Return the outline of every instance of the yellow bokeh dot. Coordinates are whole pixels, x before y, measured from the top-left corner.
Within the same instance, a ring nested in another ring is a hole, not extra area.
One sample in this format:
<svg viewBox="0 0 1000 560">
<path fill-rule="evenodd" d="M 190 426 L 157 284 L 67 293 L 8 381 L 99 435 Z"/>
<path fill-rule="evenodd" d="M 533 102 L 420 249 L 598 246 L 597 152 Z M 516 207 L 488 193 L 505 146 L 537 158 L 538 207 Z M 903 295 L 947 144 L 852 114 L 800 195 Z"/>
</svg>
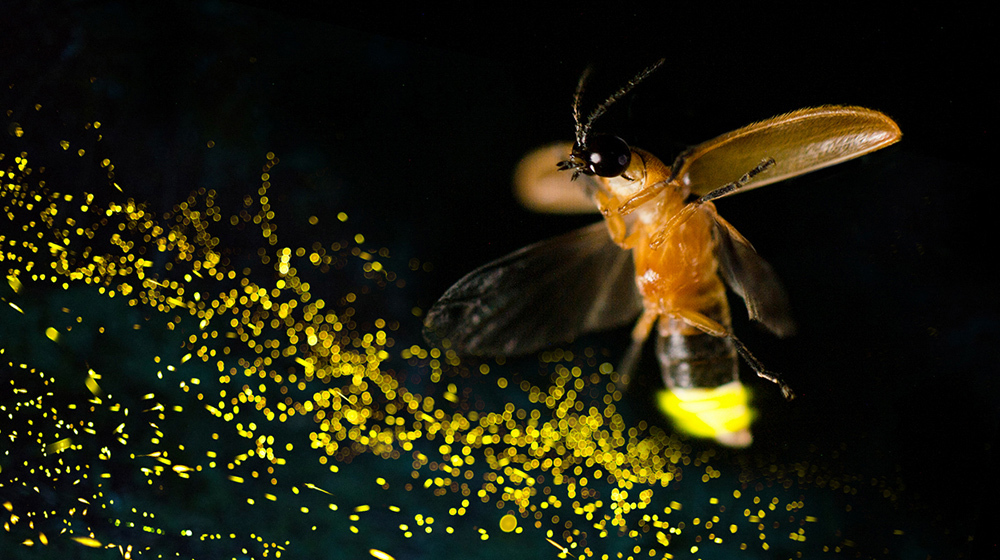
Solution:
<svg viewBox="0 0 1000 560">
<path fill-rule="evenodd" d="M 507 514 L 501 518 L 499 525 L 502 531 L 507 532 L 513 532 L 517 527 L 517 521 L 516 517 L 512 514 Z"/>
</svg>

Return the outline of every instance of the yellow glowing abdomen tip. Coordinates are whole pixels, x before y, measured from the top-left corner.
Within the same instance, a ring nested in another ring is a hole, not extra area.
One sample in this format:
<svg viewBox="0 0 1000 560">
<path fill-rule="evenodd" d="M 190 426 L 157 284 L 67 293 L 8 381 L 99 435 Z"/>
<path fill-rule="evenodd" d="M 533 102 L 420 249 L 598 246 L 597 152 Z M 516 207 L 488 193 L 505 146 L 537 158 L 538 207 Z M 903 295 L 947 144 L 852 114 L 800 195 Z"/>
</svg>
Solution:
<svg viewBox="0 0 1000 560">
<path fill-rule="evenodd" d="M 696 437 L 712 438 L 724 445 L 735 447 L 746 447 L 752 443 L 752 436 L 749 429 L 752 418 L 752 411 L 748 404 L 749 394 L 745 386 L 739 380 L 714 388 L 677 388 L 661 391 L 658 396 L 660 408 L 670 417 L 678 430 Z"/>
</svg>

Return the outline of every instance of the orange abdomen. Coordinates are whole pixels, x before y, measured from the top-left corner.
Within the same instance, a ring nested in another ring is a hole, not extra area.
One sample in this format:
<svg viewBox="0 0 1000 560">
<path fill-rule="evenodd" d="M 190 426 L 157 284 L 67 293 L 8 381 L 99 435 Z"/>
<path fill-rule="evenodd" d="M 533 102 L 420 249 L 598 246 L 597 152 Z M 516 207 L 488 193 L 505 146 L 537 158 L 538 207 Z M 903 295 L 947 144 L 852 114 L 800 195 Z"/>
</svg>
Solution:
<svg viewBox="0 0 1000 560">
<path fill-rule="evenodd" d="M 668 232 L 663 242 L 656 248 L 651 249 L 646 232 L 654 228 L 645 226 L 642 237 L 633 249 L 637 286 L 644 299 L 646 308 L 658 310 L 662 319 L 671 315 L 672 311 L 685 310 L 701 313 L 729 328 L 730 322 L 724 284 L 717 272 L 718 264 L 715 254 L 715 244 L 712 233 L 714 207 L 708 205 Z"/>
<path fill-rule="evenodd" d="M 718 262 L 715 255 L 715 244 L 712 234 L 714 208 L 707 207 L 670 231 L 661 245 L 654 249 L 644 239 L 633 249 L 637 275 L 636 282 L 647 308 L 658 311 L 656 351 L 665 385 L 670 388 L 716 387 L 738 379 L 736 351 L 730 339 L 707 334 L 680 319 L 676 312 L 687 311 L 704 315 L 728 329 L 731 324 L 729 307 L 724 284 L 718 273 Z"/>
</svg>

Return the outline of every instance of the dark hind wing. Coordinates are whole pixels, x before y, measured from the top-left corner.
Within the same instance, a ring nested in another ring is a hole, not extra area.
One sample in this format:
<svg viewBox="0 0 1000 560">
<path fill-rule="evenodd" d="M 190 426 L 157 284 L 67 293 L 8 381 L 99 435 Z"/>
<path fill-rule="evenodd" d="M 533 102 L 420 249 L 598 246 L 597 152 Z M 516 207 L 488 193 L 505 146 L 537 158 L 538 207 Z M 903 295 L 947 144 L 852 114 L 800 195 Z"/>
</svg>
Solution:
<svg viewBox="0 0 1000 560">
<path fill-rule="evenodd" d="M 630 251 L 623 250 L 611 241 L 603 221 L 521 249 L 477 269 L 465 276 L 449 289 L 430 310 L 425 321 L 424 335 L 430 344 L 439 344 L 446 338 L 458 353 L 470 355 L 521 355 L 533 352 L 552 344 L 571 340 L 583 333 L 625 325 L 636 317 L 643 307 L 634 280 L 635 273 Z"/>
<path fill-rule="evenodd" d="M 777 276 L 769 264 L 761 257 L 744 237 L 722 218 L 716 215 L 715 220 L 716 255 L 719 262 L 720 272 L 730 288 L 744 300 L 750 319 L 759 321 L 777 336 L 784 337 L 794 334 L 795 325 L 791 315 L 787 296 Z"/>
</svg>

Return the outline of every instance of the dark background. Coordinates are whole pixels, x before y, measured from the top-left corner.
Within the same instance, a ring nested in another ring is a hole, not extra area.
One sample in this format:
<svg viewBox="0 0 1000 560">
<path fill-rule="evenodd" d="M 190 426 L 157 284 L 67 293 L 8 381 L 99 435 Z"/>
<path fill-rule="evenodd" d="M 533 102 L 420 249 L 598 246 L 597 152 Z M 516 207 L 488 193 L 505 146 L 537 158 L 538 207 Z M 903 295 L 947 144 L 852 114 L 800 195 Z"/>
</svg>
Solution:
<svg viewBox="0 0 1000 560">
<path fill-rule="evenodd" d="M 318 214 L 321 228 L 345 209 L 351 226 L 402 264 L 413 258 L 434 263 L 431 273 L 413 274 L 402 297 L 385 301 L 386 312 L 404 318 L 398 336 L 407 345 L 421 342 L 411 307 L 427 308 L 457 278 L 480 264 L 535 241 L 587 223 L 590 219 L 531 215 L 517 206 L 510 193 L 510 176 L 518 159 L 536 146 L 572 136 L 570 100 L 578 75 L 589 64 L 595 69 L 588 99 L 593 104 L 661 56 L 668 64 L 610 112 L 600 126 L 668 160 L 686 146 L 774 114 L 821 104 L 853 104 L 879 109 L 897 120 L 905 136 L 900 144 L 853 162 L 718 203 L 719 209 L 777 270 L 790 294 L 800 333 L 790 340 L 774 340 L 736 314 L 736 331 L 770 368 L 784 372 L 802 398 L 785 406 L 758 385 L 766 412 L 756 426 L 758 448 L 786 460 L 804 445 L 837 451 L 846 471 L 903 479 L 913 509 L 899 516 L 909 534 L 929 534 L 913 558 L 995 553 L 996 489 L 990 474 L 997 466 L 999 314 L 992 236 L 996 179 L 988 167 L 996 152 L 998 97 L 986 82 L 996 51 L 996 23 L 982 13 L 930 12 L 903 3 L 865 10 L 835 5 L 743 9 L 584 5 L 548 13 L 497 4 L 491 12 L 324 8 L 325 2 L 304 2 L 286 6 L 228 3 L 30 2 L 7 3 L 0 29 L 0 76 L 5 110 L 25 111 L 36 102 L 56 108 L 63 124 L 99 119 L 108 126 L 102 149 L 114 155 L 118 183 L 162 212 L 196 186 L 209 185 L 236 201 L 255 186 L 240 175 L 259 166 L 266 151 L 279 153 L 287 181 L 272 193 L 294 236 L 304 215 Z M 603 339 L 611 349 L 623 347 L 624 332 Z M 203 146 L 210 138 L 218 144 L 210 156 Z"/>
</svg>

